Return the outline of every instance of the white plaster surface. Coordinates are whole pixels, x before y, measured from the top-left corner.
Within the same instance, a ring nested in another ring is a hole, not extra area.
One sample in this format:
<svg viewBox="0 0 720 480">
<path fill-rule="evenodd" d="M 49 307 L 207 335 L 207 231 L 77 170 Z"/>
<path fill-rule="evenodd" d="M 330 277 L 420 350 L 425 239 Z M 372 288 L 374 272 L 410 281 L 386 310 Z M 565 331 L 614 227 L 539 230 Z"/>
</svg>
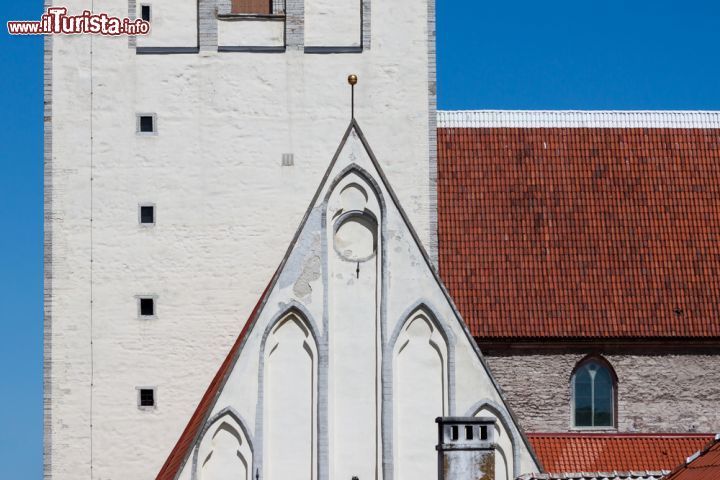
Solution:
<svg viewBox="0 0 720 480">
<path fill-rule="evenodd" d="M 218 45 L 223 46 L 245 46 L 282 47 L 284 44 L 284 32 L 285 26 L 284 22 L 281 18 L 280 20 L 246 20 L 218 21 Z"/>
<path fill-rule="evenodd" d="M 361 0 L 305 0 L 305 45 L 310 46 L 361 46 Z"/>
<path fill-rule="evenodd" d="M 197 27 L 197 0 L 153 0 L 146 3 L 151 5 L 151 30 L 149 34 L 137 36 L 137 47 L 196 47 L 198 42 Z M 147 2 L 138 1 L 136 18 L 141 18 L 141 5 Z M 106 0 L 105 2 L 95 2 L 95 11 L 100 11 L 98 3 L 110 3 Z M 122 2 L 113 2 L 119 4 Z"/>
</svg>

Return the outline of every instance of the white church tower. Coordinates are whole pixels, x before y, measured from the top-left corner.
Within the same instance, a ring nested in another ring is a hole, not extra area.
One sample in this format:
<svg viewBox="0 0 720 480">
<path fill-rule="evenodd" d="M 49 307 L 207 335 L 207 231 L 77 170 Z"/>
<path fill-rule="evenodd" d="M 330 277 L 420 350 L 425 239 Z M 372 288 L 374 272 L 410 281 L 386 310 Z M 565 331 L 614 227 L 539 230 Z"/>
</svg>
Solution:
<svg viewBox="0 0 720 480">
<path fill-rule="evenodd" d="M 356 90 L 363 100 L 355 109 L 421 241 L 433 257 L 435 249 L 435 33 L 433 0 L 68 0 L 61 3 L 74 15 L 87 10 L 119 17 L 144 17 L 153 25 L 148 37 L 55 36 L 46 38 L 45 111 L 45 310 L 45 477 L 53 479 L 154 479 L 206 388 L 273 274 L 346 128 L 349 117 L 347 75 L 354 71 L 362 80 Z M 347 281 L 373 285 L 382 274 L 380 261 L 364 262 L 367 252 L 353 247 L 355 229 L 382 222 L 380 201 L 351 179 L 329 199 L 335 210 L 367 202 L 368 216 L 330 231 L 317 245 L 343 246 L 346 237 L 351 256 L 333 257 L 326 280 L 337 293 L 327 308 L 337 319 L 330 352 L 322 349 L 307 326 L 289 318 L 285 327 L 265 332 L 278 347 L 261 380 L 281 390 L 295 381 L 327 382 L 327 396 L 312 415 L 325 415 L 326 423 L 307 424 L 293 433 L 332 442 L 331 450 L 293 443 L 328 458 L 302 457 L 272 472 L 273 478 L 284 478 L 282 468 L 305 468 L 314 479 L 337 471 L 344 478 L 354 472 L 362 479 L 379 478 L 385 468 L 379 442 L 358 446 L 356 436 L 346 435 L 351 421 L 369 440 L 381 437 L 379 398 L 355 387 L 375 382 L 380 392 L 381 342 L 379 292 L 367 289 L 357 309 L 345 310 L 342 302 L 355 296 Z M 279 432 L 300 419 L 282 407 L 279 393 L 241 411 L 268 432 Z M 290 288 L 298 297 L 309 296 L 320 278 L 313 259 L 295 266 L 302 275 Z M 268 434 L 278 444 L 260 449 L 252 464 L 268 463 L 294 439 Z M 438 335 L 429 320 L 420 320 L 397 335 Z M 284 344 L 304 345 L 313 361 L 297 363 Z M 355 329 L 357 319 L 377 318 L 371 329 Z M 449 409 L 449 390 L 442 396 L 426 400 Z M 273 418 L 250 415 L 258 405 Z M 328 362 L 328 376 L 319 375 L 320 361 Z M 313 297 L 313 309 L 321 307 L 322 298 Z M 307 389 L 309 406 L 317 401 Z M 240 368 L 257 370 L 252 362 Z M 351 349 L 361 339 L 363 349 Z"/>
</svg>

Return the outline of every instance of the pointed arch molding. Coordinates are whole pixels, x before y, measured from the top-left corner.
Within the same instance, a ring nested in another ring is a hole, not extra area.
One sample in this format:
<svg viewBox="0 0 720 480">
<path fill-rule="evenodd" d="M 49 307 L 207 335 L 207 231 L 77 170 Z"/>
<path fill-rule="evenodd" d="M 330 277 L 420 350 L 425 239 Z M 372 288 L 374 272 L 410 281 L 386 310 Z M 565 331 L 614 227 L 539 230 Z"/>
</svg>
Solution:
<svg viewBox="0 0 720 480">
<path fill-rule="evenodd" d="M 207 434 L 215 425 L 226 417 L 230 417 L 241 429 L 244 436 L 248 443 L 251 452 L 253 456 L 253 464 L 255 455 L 254 440 L 250 431 L 247 427 L 247 423 L 241 415 L 233 408 L 228 406 L 210 418 L 206 423 L 202 430 L 198 440 L 193 450 L 191 480 L 197 480 L 198 476 L 199 460 L 199 452 L 203 442 Z"/>
<path fill-rule="evenodd" d="M 486 408 L 496 415 L 497 419 L 501 422 L 505 430 L 510 434 L 513 453 L 513 471 L 512 478 L 516 478 L 521 474 L 520 469 L 520 445 L 524 444 L 520 433 L 516 427 L 512 416 L 505 406 L 490 399 L 485 399 L 479 401 L 467 410 L 465 414 L 466 417 L 473 417 L 484 408 Z"/>
<path fill-rule="evenodd" d="M 424 315 L 438 331 L 446 343 L 447 354 L 448 416 L 455 416 L 455 393 L 456 389 L 455 368 L 455 337 L 453 332 L 445 323 L 435 309 L 431 307 L 431 303 L 424 300 L 420 300 L 401 315 L 389 341 L 383 344 L 382 373 L 382 422 L 383 478 L 387 480 L 393 480 L 394 472 L 393 457 L 395 448 L 394 441 L 393 402 L 394 378 L 393 355 L 398 338 L 405 327 L 420 314 Z"/>
<path fill-rule="evenodd" d="M 321 419 L 327 415 L 327 344 L 311 314 L 304 306 L 295 300 L 291 301 L 283 305 L 281 311 L 275 315 L 269 323 L 263 334 L 259 355 L 258 382 L 258 390 L 255 427 L 256 437 L 256 445 L 253 451 L 253 472 L 260 471 L 261 478 L 263 474 L 264 416 L 265 400 L 265 366 L 267 341 L 271 333 L 279 324 L 290 316 L 294 316 L 302 322 L 308 329 L 318 351 L 316 388 L 312 395 L 317 399 L 317 414 L 314 421 L 314 428 L 317 433 L 314 440 L 313 449 L 316 451 L 318 478 L 322 480 L 323 476 L 319 473 L 322 471 L 320 453 L 323 449 L 318 447 L 327 444 L 327 431 L 320 429 Z"/>
<path fill-rule="evenodd" d="M 611 375 L 613 381 L 616 386 L 618 382 L 618 377 L 616 372 L 612 364 L 603 356 L 600 354 L 592 353 L 585 356 L 575 364 L 570 376 L 570 382 L 581 367 L 590 362 L 595 362 L 602 365 L 607 368 Z"/>
<path fill-rule="evenodd" d="M 318 414 L 319 420 L 319 436 L 322 442 L 318 452 L 319 463 L 318 480 L 328 480 L 330 468 L 329 447 L 329 402 L 328 383 L 329 314 L 330 310 L 329 295 L 329 252 L 333 247 L 328 244 L 328 228 L 332 228 L 328 216 L 328 207 L 331 197 L 346 178 L 351 175 L 356 175 L 361 180 L 378 202 L 380 213 L 378 225 L 378 253 L 380 257 L 378 277 L 381 292 L 379 302 L 380 329 L 381 345 L 385 345 L 386 340 L 387 310 L 387 284 L 388 272 L 386 244 L 387 236 L 387 204 L 380 185 L 373 176 L 360 166 L 353 160 L 350 164 L 341 170 L 329 183 L 322 198 L 321 211 L 321 245 L 323 262 L 322 279 L 324 287 L 323 292 L 323 336 L 322 343 L 325 354 L 324 360 L 320 369 L 324 379 L 319 383 L 321 390 L 319 398 L 320 406 Z M 378 168 L 374 155 L 360 133 L 353 131 L 352 127 L 357 128 L 354 119 L 333 159 L 332 169 L 335 163 L 346 146 L 348 138 L 352 136 L 359 139 L 375 167 Z M 384 416 L 380 419 L 384 424 Z M 330 177 L 326 176 L 325 181 Z"/>
</svg>

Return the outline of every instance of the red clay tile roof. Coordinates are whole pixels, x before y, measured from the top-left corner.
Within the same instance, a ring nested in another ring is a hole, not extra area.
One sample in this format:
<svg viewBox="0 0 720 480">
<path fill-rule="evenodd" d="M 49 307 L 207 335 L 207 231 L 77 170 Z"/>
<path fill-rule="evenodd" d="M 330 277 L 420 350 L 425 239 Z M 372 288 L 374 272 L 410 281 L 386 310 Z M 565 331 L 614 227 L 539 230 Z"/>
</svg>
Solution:
<svg viewBox="0 0 720 480">
<path fill-rule="evenodd" d="M 679 467 L 664 479 L 666 480 L 716 480 L 720 479 L 720 433 L 699 452 L 687 460 L 689 461 Z"/>
<path fill-rule="evenodd" d="M 438 221 L 440 274 L 474 335 L 481 338 L 720 338 L 720 129 L 563 128 L 439 128 L 438 133 Z"/>
<path fill-rule="evenodd" d="M 155 480 L 173 480 L 179 472 L 186 460 L 195 441 L 208 417 L 220 388 L 233 365 L 235 357 L 260 309 L 270 288 L 271 282 L 264 291 L 233 346 L 204 394 L 190 420 L 157 476 Z"/>
<path fill-rule="evenodd" d="M 714 435 L 680 434 L 548 434 L 536 433 L 527 435 L 546 472 L 583 472 L 648 471 L 671 470 L 712 439 Z"/>
</svg>

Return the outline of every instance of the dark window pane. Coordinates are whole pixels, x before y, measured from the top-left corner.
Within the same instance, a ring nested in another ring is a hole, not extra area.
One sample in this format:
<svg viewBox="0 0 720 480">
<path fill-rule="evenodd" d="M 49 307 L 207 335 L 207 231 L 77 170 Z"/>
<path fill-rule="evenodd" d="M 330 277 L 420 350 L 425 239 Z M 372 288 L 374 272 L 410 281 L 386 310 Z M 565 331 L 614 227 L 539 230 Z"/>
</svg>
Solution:
<svg viewBox="0 0 720 480">
<path fill-rule="evenodd" d="M 592 426 L 592 412 L 590 407 L 576 408 L 575 413 L 575 426 L 582 427 L 588 426 Z"/>
<path fill-rule="evenodd" d="M 141 16 L 142 20 L 149 22 L 150 20 L 150 6 L 148 5 L 143 5 L 141 8 Z"/>
<path fill-rule="evenodd" d="M 592 426 L 592 387 L 590 374 L 586 368 L 581 368 L 576 374 L 574 383 L 575 417 L 575 426 Z"/>
<path fill-rule="evenodd" d="M 474 436 L 473 435 L 473 427 L 471 426 L 467 426 L 465 427 L 466 433 L 466 439 L 469 440 L 473 440 Z"/>
<path fill-rule="evenodd" d="M 142 298 L 144 299 L 140 299 L 140 312 L 142 316 L 154 316 L 154 299 L 146 298 Z"/>
<path fill-rule="evenodd" d="M 141 223 L 146 224 L 153 224 L 154 222 L 154 207 L 150 206 L 142 206 L 141 209 Z"/>
<path fill-rule="evenodd" d="M 613 426 L 613 412 L 614 398 L 612 377 L 609 371 L 605 367 L 600 367 L 595 376 L 595 387 L 594 392 L 595 396 L 594 407 L 595 405 L 594 420 L 594 426 Z"/>
<path fill-rule="evenodd" d="M 154 391 L 151 389 L 140 389 L 140 406 L 147 407 L 151 407 L 155 405 L 154 395 Z"/>
<path fill-rule="evenodd" d="M 140 119 L 140 131 L 142 132 L 146 132 L 150 133 L 154 132 L 154 120 L 152 116 L 141 116 Z"/>
</svg>

